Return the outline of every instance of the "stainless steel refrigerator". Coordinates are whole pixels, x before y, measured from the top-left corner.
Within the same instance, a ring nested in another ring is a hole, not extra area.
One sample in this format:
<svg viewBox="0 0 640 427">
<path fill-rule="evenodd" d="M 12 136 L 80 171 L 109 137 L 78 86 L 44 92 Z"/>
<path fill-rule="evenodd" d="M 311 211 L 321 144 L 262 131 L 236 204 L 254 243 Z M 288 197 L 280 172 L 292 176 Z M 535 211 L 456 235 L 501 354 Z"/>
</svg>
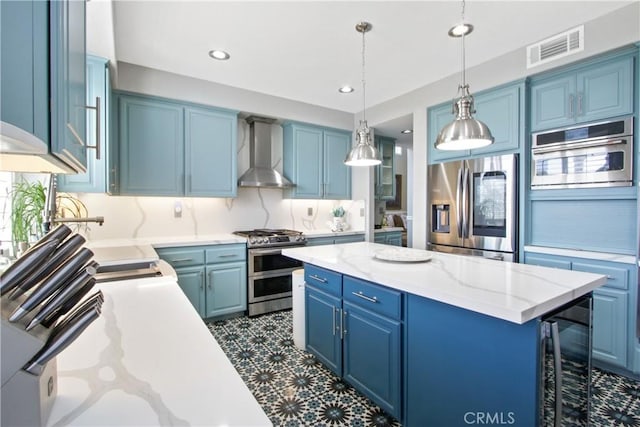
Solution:
<svg viewBox="0 0 640 427">
<path fill-rule="evenodd" d="M 428 166 L 429 212 L 429 245 L 431 249 L 444 252 L 482 256 L 489 258 L 514 262 L 518 260 L 517 232 L 518 228 L 517 193 L 517 154 L 510 154 L 444 163 Z"/>
</svg>

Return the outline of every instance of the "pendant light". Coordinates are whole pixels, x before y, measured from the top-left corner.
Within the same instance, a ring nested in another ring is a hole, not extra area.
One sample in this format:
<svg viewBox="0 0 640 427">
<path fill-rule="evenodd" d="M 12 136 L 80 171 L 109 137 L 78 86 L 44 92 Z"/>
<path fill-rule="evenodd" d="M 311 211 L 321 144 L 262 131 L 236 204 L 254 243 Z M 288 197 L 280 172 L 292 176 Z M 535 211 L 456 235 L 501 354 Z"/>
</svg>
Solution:
<svg viewBox="0 0 640 427">
<path fill-rule="evenodd" d="M 356 140 L 357 144 L 348 154 L 344 162 L 347 166 L 373 166 L 382 163 L 379 158 L 378 151 L 373 145 L 370 130 L 367 123 L 366 118 L 365 85 L 365 33 L 371 30 L 372 26 L 370 23 L 362 21 L 356 25 L 356 31 L 362 34 L 362 81 L 363 103 L 363 117 L 356 132 Z"/>
<path fill-rule="evenodd" d="M 469 93 L 469 86 L 466 82 L 465 67 L 465 37 L 472 32 L 473 26 L 464 22 L 465 1 L 462 1 L 462 23 L 451 28 L 448 33 L 449 37 L 462 38 L 462 84 L 458 86 L 459 99 L 453 103 L 452 112 L 456 116 L 454 120 L 442 128 L 435 142 L 435 148 L 442 150 L 465 150 L 483 147 L 493 143 L 494 139 L 488 127 L 482 122 L 472 117 L 475 112 L 473 96 Z"/>
</svg>

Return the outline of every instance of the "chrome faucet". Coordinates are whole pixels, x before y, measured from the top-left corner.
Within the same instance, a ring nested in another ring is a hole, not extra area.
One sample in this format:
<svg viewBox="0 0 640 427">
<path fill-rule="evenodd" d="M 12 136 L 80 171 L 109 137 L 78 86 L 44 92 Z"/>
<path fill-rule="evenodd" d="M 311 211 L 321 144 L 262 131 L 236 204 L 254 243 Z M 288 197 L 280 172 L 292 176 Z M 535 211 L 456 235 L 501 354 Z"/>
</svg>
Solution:
<svg viewBox="0 0 640 427">
<path fill-rule="evenodd" d="M 73 218 L 56 218 L 57 206 L 56 208 L 57 185 L 57 175 L 52 173 L 49 180 L 49 186 L 47 190 L 45 209 L 45 217 L 43 223 L 44 231 L 47 232 L 52 228 L 54 224 L 61 223 L 83 223 L 94 222 L 102 226 L 104 222 L 104 216 Z"/>
</svg>

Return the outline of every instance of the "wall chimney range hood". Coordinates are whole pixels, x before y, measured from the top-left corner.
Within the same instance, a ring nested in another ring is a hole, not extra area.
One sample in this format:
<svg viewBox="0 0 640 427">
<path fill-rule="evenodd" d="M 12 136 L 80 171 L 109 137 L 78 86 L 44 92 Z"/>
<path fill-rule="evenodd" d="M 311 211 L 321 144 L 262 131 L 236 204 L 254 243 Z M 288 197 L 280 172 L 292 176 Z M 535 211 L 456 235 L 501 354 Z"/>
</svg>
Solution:
<svg viewBox="0 0 640 427">
<path fill-rule="evenodd" d="M 243 187 L 255 187 L 286 188 L 295 186 L 292 183 L 272 167 L 271 152 L 271 125 L 276 121 L 273 119 L 254 116 L 249 116 L 244 120 L 249 124 L 250 130 L 250 167 L 238 180 L 238 186 Z"/>
</svg>

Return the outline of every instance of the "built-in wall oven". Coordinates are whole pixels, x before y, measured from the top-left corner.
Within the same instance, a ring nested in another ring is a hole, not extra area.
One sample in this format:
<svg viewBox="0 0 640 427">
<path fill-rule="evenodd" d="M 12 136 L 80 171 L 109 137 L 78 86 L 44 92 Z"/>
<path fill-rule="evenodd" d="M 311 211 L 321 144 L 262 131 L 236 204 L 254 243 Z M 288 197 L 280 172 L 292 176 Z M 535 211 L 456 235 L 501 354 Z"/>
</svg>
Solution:
<svg viewBox="0 0 640 427">
<path fill-rule="evenodd" d="M 511 154 L 443 163 L 429 166 L 428 173 L 429 201 L 430 205 L 429 220 L 429 247 L 434 250 L 453 253 L 475 255 L 499 260 L 518 261 L 517 246 L 517 155 Z"/>
<path fill-rule="evenodd" d="M 292 271 L 302 267 L 302 262 L 285 256 L 281 252 L 283 247 L 302 246 L 306 245 L 306 238 L 302 232 L 279 229 L 257 229 L 259 230 L 241 231 L 233 233 L 247 238 L 247 298 L 248 316 L 254 316 L 280 310 L 292 308 Z"/>
<path fill-rule="evenodd" d="M 598 122 L 571 127 L 535 133 L 532 135 L 531 178 L 531 189 L 540 189 L 594 187 L 629 186 L 633 185 L 633 117 Z"/>
</svg>

